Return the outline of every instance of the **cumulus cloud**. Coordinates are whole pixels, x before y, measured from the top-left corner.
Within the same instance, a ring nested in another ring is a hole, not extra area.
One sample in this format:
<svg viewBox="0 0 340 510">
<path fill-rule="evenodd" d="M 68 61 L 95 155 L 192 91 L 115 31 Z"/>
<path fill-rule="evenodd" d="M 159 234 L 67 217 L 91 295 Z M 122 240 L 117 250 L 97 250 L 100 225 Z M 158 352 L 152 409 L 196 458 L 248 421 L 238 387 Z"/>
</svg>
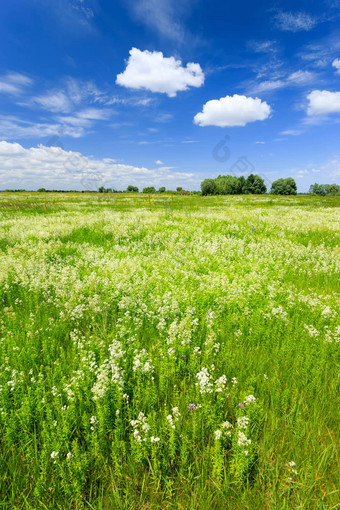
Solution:
<svg viewBox="0 0 340 510">
<path fill-rule="evenodd" d="M 260 120 L 265 120 L 271 115 L 271 108 L 266 102 L 262 102 L 259 98 L 253 98 L 235 94 L 232 96 L 228 96 L 215 100 L 208 101 L 203 107 L 203 111 L 197 114 L 194 118 L 194 123 L 201 126 L 216 126 L 221 127 L 244 126 L 248 123 Z"/>
<path fill-rule="evenodd" d="M 315 27 L 318 23 L 318 19 L 309 15 L 308 13 L 302 12 L 289 12 L 279 11 L 275 16 L 276 26 L 283 31 L 289 31 L 293 32 L 304 31 L 309 31 Z"/>
<path fill-rule="evenodd" d="M 333 92 L 325 90 L 314 90 L 306 97 L 309 102 L 307 110 L 308 115 L 325 115 L 333 113 L 340 113 L 340 92 Z"/>
<path fill-rule="evenodd" d="M 337 73 L 339 74 L 340 72 L 340 59 L 338 58 L 337 58 L 332 62 L 332 66 L 335 67 Z"/>
<path fill-rule="evenodd" d="M 189 63 L 183 68 L 182 62 L 172 57 L 164 57 L 162 52 L 152 51 L 142 51 L 136 48 L 132 48 L 129 53 L 130 55 L 124 72 L 117 75 L 116 83 L 127 88 L 138 89 L 145 89 L 153 92 L 164 93 L 171 97 L 175 97 L 178 91 L 184 91 L 191 87 L 200 87 L 204 82 L 204 74 L 199 64 L 195 63 Z"/>
<path fill-rule="evenodd" d="M 47 147 L 42 145 L 26 149 L 17 143 L 10 143 L 6 141 L 0 141 L 0 189 L 17 188 L 35 189 L 41 187 L 53 189 L 88 189 L 95 190 L 102 186 L 123 189 L 130 184 L 141 186 L 152 185 L 164 185 L 170 188 L 179 185 L 190 187 L 199 185 L 193 173 L 173 172 L 170 167 L 160 167 L 153 169 L 118 163 L 112 158 L 97 159 L 92 157 L 86 157 L 81 152 L 67 151 L 60 147 Z"/>
</svg>

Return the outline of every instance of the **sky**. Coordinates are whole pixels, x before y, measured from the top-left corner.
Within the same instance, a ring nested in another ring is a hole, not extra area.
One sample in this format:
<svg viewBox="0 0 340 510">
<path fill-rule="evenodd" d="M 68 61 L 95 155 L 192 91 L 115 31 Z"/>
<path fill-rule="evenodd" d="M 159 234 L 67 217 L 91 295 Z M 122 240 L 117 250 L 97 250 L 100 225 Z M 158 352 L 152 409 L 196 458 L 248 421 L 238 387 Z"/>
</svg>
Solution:
<svg viewBox="0 0 340 510">
<path fill-rule="evenodd" d="M 149 186 L 198 190 L 203 179 L 223 174 L 244 175 L 259 173 L 268 185 L 279 177 L 294 177 L 301 193 L 307 191 L 311 183 L 340 183 L 340 0 L 303 1 L 231 2 L 216 0 L 67 0 L 12 0 L 2 4 L 0 22 L 0 189 L 97 189 L 101 186 L 122 190 L 128 185 Z"/>
</svg>

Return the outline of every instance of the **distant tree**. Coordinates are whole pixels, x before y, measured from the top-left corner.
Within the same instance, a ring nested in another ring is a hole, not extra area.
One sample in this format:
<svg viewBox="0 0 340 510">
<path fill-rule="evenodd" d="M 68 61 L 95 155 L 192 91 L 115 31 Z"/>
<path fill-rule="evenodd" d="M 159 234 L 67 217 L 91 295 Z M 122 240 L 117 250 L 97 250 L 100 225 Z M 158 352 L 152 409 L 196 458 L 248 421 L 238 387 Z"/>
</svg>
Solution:
<svg viewBox="0 0 340 510">
<path fill-rule="evenodd" d="M 245 180 L 245 181 L 242 188 L 242 192 L 246 194 L 262 194 L 266 193 L 267 189 L 263 179 L 258 175 L 250 174 Z"/>
<path fill-rule="evenodd" d="M 178 187 L 177 186 L 176 191 L 179 192 L 183 191 L 183 188 L 182 187 Z"/>
<path fill-rule="evenodd" d="M 147 194 L 156 193 L 156 191 L 155 187 L 151 186 L 143 188 L 143 193 L 149 193 Z"/>
<path fill-rule="evenodd" d="M 137 192 L 139 191 L 138 187 L 131 185 L 129 185 L 126 190 L 128 192 Z"/>
<path fill-rule="evenodd" d="M 98 188 L 98 192 L 100 193 L 104 193 L 105 192 L 105 188 L 106 187 L 102 186 Z"/>
<path fill-rule="evenodd" d="M 166 189 L 163 185 L 163 187 L 160 187 L 158 191 L 160 192 L 158 193 L 163 193 L 167 190 Z"/>
<path fill-rule="evenodd" d="M 340 194 L 340 185 L 334 184 L 329 184 L 331 185 L 326 185 L 327 187 L 327 193 L 332 195 L 336 195 Z"/>
<path fill-rule="evenodd" d="M 309 193 L 313 194 L 313 193 L 321 196 L 325 196 L 326 194 L 330 194 L 335 195 L 340 193 L 340 186 L 336 184 L 320 184 L 316 183 L 312 185 L 311 185 L 309 189 Z"/>
<path fill-rule="evenodd" d="M 201 183 L 201 187 L 202 195 L 204 196 L 211 195 L 215 195 L 217 191 L 217 189 L 216 180 L 211 178 L 210 179 L 206 179 Z"/>
<path fill-rule="evenodd" d="M 270 193 L 276 195 L 296 195 L 297 193 L 297 187 L 296 183 L 294 179 L 289 177 L 290 178 L 284 178 L 286 179 L 281 178 L 273 182 L 272 184 Z"/>
<path fill-rule="evenodd" d="M 44 188 L 40 188 L 36 191 L 41 192 L 46 192 L 46 189 Z"/>
</svg>

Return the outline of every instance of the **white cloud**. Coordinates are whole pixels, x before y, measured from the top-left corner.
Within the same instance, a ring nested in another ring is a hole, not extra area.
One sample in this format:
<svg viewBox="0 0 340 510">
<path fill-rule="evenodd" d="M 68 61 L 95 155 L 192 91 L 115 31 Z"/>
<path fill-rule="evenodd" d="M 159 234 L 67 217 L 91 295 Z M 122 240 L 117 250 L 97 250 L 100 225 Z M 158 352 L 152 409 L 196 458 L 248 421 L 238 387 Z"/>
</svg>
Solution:
<svg viewBox="0 0 340 510">
<path fill-rule="evenodd" d="M 253 51 L 257 53 L 276 53 L 277 50 L 276 45 L 276 41 L 266 40 L 268 41 L 255 41 L 253 40 L 248 42 L 248 47 Z"/>
<path fill-rule="evenodd" d="M 279 11 L 275 16 L 276 26 L 280 29 L 284 31 L 298 32 L 299 31 L 309 31 L 315 27 L 319 22 L 317 18 L 311 16 L 307 13 L 303 12 L 289 12 Z"/>
<path fill-rule="evenodd" d="M 267 80 L 259 83 L 251 88 L 251 92 L 255 94 L 261 93 L 262 92 L 266 92 L 282 88 L 286 85 L 286 82 L 282 80 Z"/>
<path fill-rule="evenodd" d="M 282 135 L 297 136 L 303 133 L 302 132 L 301 130 L 296 130 L 290 129 L 292 130 L 286 130 L 281 132 Z"/>
<path fill-rule="evenodd" d="M 259 98 L 248 97 L 235 94 L 232 96 L 228 96 L 221 98 L 218 100 L 209 100 L 203 107 L 203 111 L 197 114 L 194 118 L 194 123 L 203 126 L 220 126 L 218 127 L 244 126 L 250 122 L 267 119 L 271 113 L 271 108 L 266 102 L 262 102 Z"/>
<path fill-rule="evenodd" d="M 72 103 L 65 93 L 61 91 L 56 91 L 54 92 L 49 92 L 43 95 L 37 96 L 32 98 L 33 101 L 40 106 L 45 109 L 52 112 L 63 113 L 69 112 L 72 108 Z"/>
<path fill-rule="evenodd" d="M 305 71 L 299 70 L 288 76 L 287 81 L 289 83 L 297 85 L 302 85 L 310 83 L 315 80 L 315 73 L 309 71 Z"/>
<path fill-rule="evenodd" d="M 163 165 L 164 164 L 161 160 L 157 160 L 156 159 L 155 164 L 159 165 Z"/>
<path fill-rule="evenodd" d="M 17 188 L 35 189 L 41 187 L 53 189 L 96 189 L 100 186 L 112 187 L 118 189 L 125 189 L 127 185 L 132 184 L 140 186 L 153 185 L 157 186 L 164 185 L 170 188 L 179 185 L 193 187 L 198 187 L 197 177 L 191 173 L 173 172 L 170 167 L 160 167 L 153 169 L 118 163 L 112 158 L 97 159 L 92 157 L 86 157 L 79 152 L 66 151 L 59 147 L 51 147 L 39 146 L 26 149 L 17 143 L 10 143 L 6 141 L 0 141 L 0 189 Z"/>
<path fill-rule="evenodd" d="M 176 2 L 173 0 L 130 0 L 128 3 L 135 18 L 142 22 L 148 27 L 156 31 L 162 36 L 175 41 L 182 43 L 186 37 L 186 31 L 183 24 L 183 18 L 187 16 L 191 10 L 192 0 L 181 0 L 181 2 Z"/>
<path fill-rule="evenodd" d="M 249 88 L 249 92 L 253 94 L 257 94 L 265 92 L 268 92 L 282 88 L 292 86 L 303 86 L 311 83 L 316 80 L 317 75 L 312 72 L 299 70 L 292 73 L 284 78 L 273 80 L 268 80 L 257 83 Z"/>
<path fill-rule="evenodd" d="M 340 74 L 340 59 L 338 58 L 337 58 L 332 62 L 332 66 L 335 67 L 337 75 L 338 74 Z"/>
<path fill-rule="evenodd" d="M 19 73 L 9 72 L 4 75 L 0 76 L 0 93 L 7 93 L 13 95 L 18 95 L 22 93 L 24 88 L 29 85 L 33 83 L 31 79 L 24 75 Z"/>
<path fill-rule="evenodd" d="M 162 52 L 157 52 L 143 51 L 132 47 L 125 71 L 117 76 L 116 83 L 127 88 L 140 89 L 145 89 L 154 92 L 165 93 L 170 97 L 175 97 L 178 91 L 184 91 L 191 87 L 200 87 L 204 82 L 204 74 L 199 64 L 195 63 L 189 63 L 183 68 L 182 62 L 172 57 L 164 57 Z"/>
<path fill-rule="evenodd" d="M 306 97 L 309 102 L 307 111 L 308 115 L 325 115 L 333 113 L 340 113 L 340 92 L 332 92 L 325 90 L 314 90 Z"/>
<path fill-rule="evenodd" d="M 65 123 L 55 122 L 46 123 L 26 121 L 13 116 L 0 116 L 0 140 L 11 139 L 32 138 L 30 137 L 42 138 L 55 135 L 69 136 L 75 138 L 80 137 L 84 135 L 84 128 L 81 126 L 76 126 L 66 122 Z"/>
</svg>

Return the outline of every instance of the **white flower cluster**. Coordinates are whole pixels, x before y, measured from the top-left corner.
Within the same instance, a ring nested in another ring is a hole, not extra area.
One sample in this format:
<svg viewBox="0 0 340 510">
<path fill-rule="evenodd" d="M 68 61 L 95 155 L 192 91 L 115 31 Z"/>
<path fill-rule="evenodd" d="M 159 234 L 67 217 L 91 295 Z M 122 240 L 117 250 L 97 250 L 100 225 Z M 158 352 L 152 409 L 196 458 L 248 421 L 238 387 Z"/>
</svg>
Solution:
<svg viewBox="0 0 340 510">
<path fill-rule="evenodd" d="M 148 354 L 146 350 L 142 349 L 141 351 L 135 350 L 135 355 L 133 363 L 133 371 L 135 372 L 138 370 L 143 373 L 147 373 L 151 372 L 151 374 L 154 370 L 154 368 L 152 364 L 152 360 L 148 358 Z"/>
<path fill-rule="evenodd" d="M 247 438 L 245 434 L 241 431 L 239 431 L 237 432 L 238 436 L 238 445 L 241 446 L 246 446 L 250 444 L 251 444 L 251 440 Z"/>
<path fill-rule="evenodd" d="M 97 417 L 96 416 L 92 416 L 90 419 L 91 427 L 91 431 L 94 431 L 99 422 Z"/>
<path fill-rule="evenodd" d="M 238 428 L 242 429 L 246 429 L 248 426 L 249 422 L 249 418 L 245 416 L 242 416 L 237 419 L 237 424 Z"/>
<path fill-rule="evenodd" d="M 179 419 L 179 418 L 181 415 L 179 411 L 178 407 L 174 407 L 173 409 L 172 407 L 172 414 L 169 414 L 166 418 L 170 425 L 172 429 L 176 429 L 175 424 Z"/>
<path fill-rule="evenodd" d="M 109 385 L 111 381 L 122 391 L 124 384 L 124 378 L 123 380 L 124 373 L 123 369 L 119 366 L 118 361 L 120 359 L 124 356 L 125 352 L 121 349 L 121 345 L 118 340 L 114 340 L 109 348 L 110 358 L 104 361 L 97 371 L 97 380 L 93 386 L 91 391 L 95 394 L 93 398 L 95 401 L 104 397 L 107 391 Z"/>
<path fill-rule="evenodd" d="M 223 429 L 226 436 L 231 436 L 233 428 L 233 425 L 228 421 L 226 421 L 222 423 L 222 429 Z"/>
<path fill-rule="evenodd" d="M 246 405 L 250 405 L 255 404 L 256 400 L 256 399 L 253 395 L 249 395 L 245 398 L 244 403 Z"/>
<path fill-rule="evenodd" d="M 221 392 L 227 389 L 227 379 L 225 375 L 222 375 L 220 378 L 215 381 L 215 385 L 216 387 L 215 392 Z"/>
<path fill-rule="evenodd" d="M 305 323 L 304 327 L 308 333 L 310 337 L 314 338 L 318 336 L 319 336 L 319 331 L 312 325 L 306 325 Z"/>
<path fill-rule="evenodd" d="M 203 367 L 200 372 L 199 371 L 196 375 L 196 379 L 197 377 L 198 381 L 195 385 L 199 387 L 199 390 L 201 394 L 214 392 L 213 391 L 213 386 L 211 380 L 211 376 L 207 368 Z"/>
<path fill-rule="evenodd" d="M 131 426 L 132 426 L 134 430 L 133 435 L 135 440 L 140 443 L 143 441 L 146 442 L 148 438 L 148 433 L 150 429 L 145 416 L 143 412 L 140 412 L 137 419 L 131 421 Z"/>
</svg>

